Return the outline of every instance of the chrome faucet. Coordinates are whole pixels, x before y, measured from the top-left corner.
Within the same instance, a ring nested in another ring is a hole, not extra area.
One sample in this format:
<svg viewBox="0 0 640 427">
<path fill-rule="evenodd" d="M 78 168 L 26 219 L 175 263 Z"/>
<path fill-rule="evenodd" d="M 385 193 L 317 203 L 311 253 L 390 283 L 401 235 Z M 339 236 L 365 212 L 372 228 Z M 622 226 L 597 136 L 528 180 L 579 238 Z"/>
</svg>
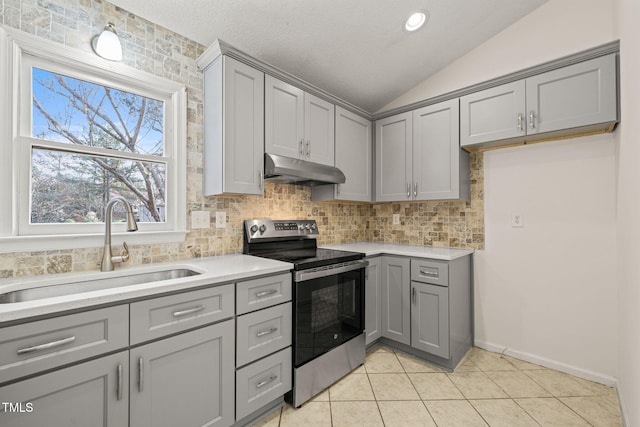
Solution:
<svg viewBox="0 0 640 427">
<path fill-rule="evenodd" d="M 111 233 L 112 213 L 113 207 L 117 202 L 121 202 L 125 205 L 127 213 L 127 231 L 133 232 L 138 230 L 131 205 L 122 197 L 116 197 L 109 201 L 105 209 L 105 240 L 104 251 L 101 266 L 101 271 L 110 271 L 114 270 L 114 263 L 119 263 L 128 261 L 130 256 L 128 245 L 123 241 L 123 252 L 121 256 L 113 256 L 111 246 Z"/>
</svg>

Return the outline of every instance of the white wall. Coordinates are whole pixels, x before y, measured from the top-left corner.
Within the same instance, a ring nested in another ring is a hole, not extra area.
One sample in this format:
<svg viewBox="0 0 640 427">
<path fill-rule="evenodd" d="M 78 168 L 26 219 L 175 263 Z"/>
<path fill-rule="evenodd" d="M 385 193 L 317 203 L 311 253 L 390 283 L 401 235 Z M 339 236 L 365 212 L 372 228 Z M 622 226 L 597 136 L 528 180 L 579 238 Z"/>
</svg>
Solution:
<svg viewBox="0 0 640 427">
<path fill-rule="evenodd" d="M 616 154 L 615 133 L 492 151 L 485 154 L 485 232 L 486 250 L 476 253 L 476 343 L 494 350 L 509 349 L 509 354 L 611 384 L 617 375 L 617 352 L 618 338 L 616 267 Z M 385 109 L 403 105 L 448 92 L 615 40 L 614 2 L 628 0 L 551 0 L 544 5 L 391 103 Z M 525 227 L 521 229 L 510 228 L 510 214 L 517 210 L 525 216 Z"/>
<path fill-rule="evenodd" d="M 616 11 L 618 34 L 621 40 L 621 101 L 622 123 L 617 133 L 619 148 L 618 181 L 618 252 L 619 292 L 619 394 L 627 426 L 640 426 L 640 259 L 640 167 L 640 89 L 640 27 L 637 22 L 640 15 L 640 2 L 636 0 L 616 0 Z"/>
</svg>

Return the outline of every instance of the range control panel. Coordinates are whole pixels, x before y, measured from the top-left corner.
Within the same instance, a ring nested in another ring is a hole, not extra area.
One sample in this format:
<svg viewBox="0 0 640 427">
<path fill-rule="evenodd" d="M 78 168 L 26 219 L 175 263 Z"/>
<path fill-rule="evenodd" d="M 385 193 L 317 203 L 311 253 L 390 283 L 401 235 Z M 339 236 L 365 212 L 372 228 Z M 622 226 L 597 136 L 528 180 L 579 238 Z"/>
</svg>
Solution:
<svg viewBox="0 0 640 427">
<path fill-rule="evenodd" d="M 281 240 L 279 239 L 304 238 L 315 238 L 319 235 L 317 224 L 315 220 L 279 220 L 264 219 L 260 220 L 244 220 L 244 226 L 246 235 L 249 241 L 272 239 Z"/>
</svg>

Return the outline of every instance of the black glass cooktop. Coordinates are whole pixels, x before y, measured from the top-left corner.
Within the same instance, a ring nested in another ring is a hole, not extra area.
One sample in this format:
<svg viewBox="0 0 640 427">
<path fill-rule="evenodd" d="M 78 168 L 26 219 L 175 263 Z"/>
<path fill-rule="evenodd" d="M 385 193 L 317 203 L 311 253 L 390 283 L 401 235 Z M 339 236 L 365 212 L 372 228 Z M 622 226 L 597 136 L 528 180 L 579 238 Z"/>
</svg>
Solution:
<svg viewBox="0 0 640 427">
<path fill-rule="evenodd" d="M 356 252 L 343 251 L 330 249 L 318 248 L 306 248 L 290 250 L 283 249 L 271 252 L 259 253 L 251 254 L 257 256 L 287 262 L 294 264 L 294 270 L 300 270 L 314 268 L 334 264 L 350 261 L 357 260 L 364 258 L 364 254 Z"/>
</svg>

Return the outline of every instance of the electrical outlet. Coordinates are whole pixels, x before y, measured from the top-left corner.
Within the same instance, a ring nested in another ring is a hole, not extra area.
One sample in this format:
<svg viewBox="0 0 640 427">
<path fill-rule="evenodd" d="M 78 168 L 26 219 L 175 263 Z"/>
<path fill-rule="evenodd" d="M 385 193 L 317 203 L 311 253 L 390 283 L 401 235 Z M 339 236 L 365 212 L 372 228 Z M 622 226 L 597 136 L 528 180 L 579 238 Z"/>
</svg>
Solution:
<svg viewBox="0 0 640 427">
<path fill-rule="evenodd" d="M 210 215 L 209 211 L 192 211 L 191 216 L 191 225 L 192 229 L 206 229 L 210 228 Z"/>
<path fill-rule="evenodd" d="M 511 216 L 511 226 L 514 228 L 523 228 L 524 226 L 524 218 L 522 214 L 520 213 L 512 213 Z"/>
<path fill-rule="evenodd" d="M 216 214 L 216 221 L 215 219 L 216 224 L 216 228 L 226 228 L 226 212 L 224 211 L 217 211 Z"/>
<path fill-rule="evenodd" d="M 398 214 L 393 214 L 392 220 L 392 224 L 395 225 L 399 225 L 400 223 L 400 215 Z"/>
</svg>

